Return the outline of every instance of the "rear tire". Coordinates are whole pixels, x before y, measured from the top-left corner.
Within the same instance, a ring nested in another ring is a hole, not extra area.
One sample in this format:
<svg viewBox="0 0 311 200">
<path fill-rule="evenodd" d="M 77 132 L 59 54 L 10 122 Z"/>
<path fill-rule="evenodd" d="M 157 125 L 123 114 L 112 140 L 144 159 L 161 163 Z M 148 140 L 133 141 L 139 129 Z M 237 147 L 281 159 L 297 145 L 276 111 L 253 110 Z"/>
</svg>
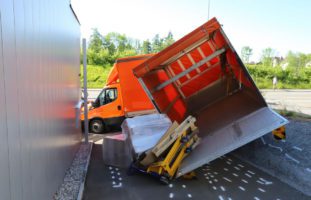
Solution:
<svg viewBox="0 0 311 200">
<path fill-rule="evenodd" d="M 90 121 L 90 132 L 98 134 L 100 133 L 104 133 L 103 132 L 105 128 L 105 125 L 103 121 L 100 119 L 94 119 Z"/>
</svg>

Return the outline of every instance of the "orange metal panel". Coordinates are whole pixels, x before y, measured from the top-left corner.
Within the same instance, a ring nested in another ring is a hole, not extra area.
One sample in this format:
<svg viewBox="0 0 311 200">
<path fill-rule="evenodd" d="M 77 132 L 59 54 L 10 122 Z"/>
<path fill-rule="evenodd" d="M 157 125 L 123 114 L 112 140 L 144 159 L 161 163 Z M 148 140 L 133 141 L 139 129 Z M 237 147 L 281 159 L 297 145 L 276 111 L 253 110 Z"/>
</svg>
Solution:
<svg viewBox="0 0 311 200">
<path fill-rule="evenodd" d="M 167 113 L 170 117 L 174 115 L 171 119 L 178 121 L 184 119 L 187 111 L 186 100 L 190 97 L 207 88 L 217 82 L 227 80 L 222 84 L 233 84 L 232 80 L 240 82 L 239 84 L 253 89 L 257 89 L 249 75 L 246 69 L 228 40 L 215 17 L 170 46 L 139 65 L 133 70 L 137 78 L 142 78 L 148 88 L 151 92 L 154 99 L 160 110 L 163 113 L 173 100 L 180 96 L 180 98 L 171 108 Z M 163 84 L 170 79 L 167 72 L 171 72 L 171 76 L 175 76 L 181 74 L 182 72 L 184 75 L 175 81 L 176 85 L 170 83 L 163 88 L 156 91 L 155 88 L 161 84 Z M 213 56 L 207 61 L 188 73 L 183 72 L 204 59 Z M 226 51 L 221 55 L 213 54 L 222 48 Z M 180 90 L 186 98 L 181 98 Z M 230 86 L 226 86 L 230 91 Z M 168 70 L 161 70 L 166 68 Z"/>
</svg>

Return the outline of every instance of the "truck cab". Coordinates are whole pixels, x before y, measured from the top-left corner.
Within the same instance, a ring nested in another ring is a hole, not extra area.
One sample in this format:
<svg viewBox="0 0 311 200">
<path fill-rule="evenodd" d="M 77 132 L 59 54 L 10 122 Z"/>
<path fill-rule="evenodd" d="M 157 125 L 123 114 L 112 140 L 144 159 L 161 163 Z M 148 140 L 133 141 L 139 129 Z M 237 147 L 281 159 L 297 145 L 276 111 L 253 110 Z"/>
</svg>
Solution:
<svg viewBox="0 0 311 200">
<path fill-rule="evenodd" d="M 137 65 L 148 59 L 152 55 L 142 55 L 138 56 L 135 56 L 117 59 L 108 76 L 106 84 L 94 102 L 90 102 L 88 106 L 89 110 L 88 113 L 89 131 L 95 133 L 106 133 L 115 130 L 119 130 L 122 123 L 125 118 L 143 114 L 153 113 L 155 110 L 152 104 L 134 75 L 132 71 Z M 83 108 L 80 117 L 83 126 L 85 120 L 83 110 Z"/>
</svg>

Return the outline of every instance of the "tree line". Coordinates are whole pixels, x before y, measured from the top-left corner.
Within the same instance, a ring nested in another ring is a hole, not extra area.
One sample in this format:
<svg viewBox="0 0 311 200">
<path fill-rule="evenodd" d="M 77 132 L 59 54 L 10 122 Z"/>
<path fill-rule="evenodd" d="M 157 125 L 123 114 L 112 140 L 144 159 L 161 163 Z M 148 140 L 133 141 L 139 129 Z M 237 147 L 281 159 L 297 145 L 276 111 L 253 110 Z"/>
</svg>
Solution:
<svg viewBox="0 0 311 200">
<path fill-rule="evenodd" d="M 166 37 L 161 37 L 158 33 L 150 41 L 149 39 L 142 41 L 128 37 L 124 34 L 113 32 L 103 35 L 97 29 L 93 29 L 93 33 L 91 34 L 87 49 L 87 63 L 91 65 L 99 65 L 104 66 L 109 65 L 111 66 L 115 61 L 117 59 L 121 57 L 132 56 L 142 54 L 156 53 L 160 51 L 175 42 L 173 35 L 170 31 Z"/>
<path fill-rule="evenodd" d="M 311 89 L 311 54 L 307 54 L 299 52 L 295 52 L 289 51 L 284 58 L 276 56 L 276 50 L 269 48 L 263 49 L 261 55 L 260 61 L 256 63 L 254 62 L 250 62 L 250 57 L 252 54 L 252 49 L 248 46 L 246 46 L 241 49 L 241 59 L 246 65 L 250 73 L 255 80 L 255 81 L 260 88 L 271 88 L 272 82 L 273 77 L 276 77 L 278 81 L 278 88 L 300 88 Z"/>
</svg>

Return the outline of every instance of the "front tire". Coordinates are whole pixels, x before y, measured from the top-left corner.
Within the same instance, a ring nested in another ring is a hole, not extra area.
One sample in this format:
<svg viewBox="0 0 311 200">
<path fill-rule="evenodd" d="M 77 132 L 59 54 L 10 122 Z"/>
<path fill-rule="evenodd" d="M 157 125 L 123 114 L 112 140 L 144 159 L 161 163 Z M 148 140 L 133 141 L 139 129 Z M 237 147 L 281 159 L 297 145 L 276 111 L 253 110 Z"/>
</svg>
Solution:
<svg viewBox="0 0 311 200">
<path fill-rule="evenodd" d="M 104 133 L 103 132 L 105 128 L 105 126 L 103 121 L 99 119 L 94 119 L 90 121 L 90 132 L 98 134 L 100 133 Z"/>
</svg>

